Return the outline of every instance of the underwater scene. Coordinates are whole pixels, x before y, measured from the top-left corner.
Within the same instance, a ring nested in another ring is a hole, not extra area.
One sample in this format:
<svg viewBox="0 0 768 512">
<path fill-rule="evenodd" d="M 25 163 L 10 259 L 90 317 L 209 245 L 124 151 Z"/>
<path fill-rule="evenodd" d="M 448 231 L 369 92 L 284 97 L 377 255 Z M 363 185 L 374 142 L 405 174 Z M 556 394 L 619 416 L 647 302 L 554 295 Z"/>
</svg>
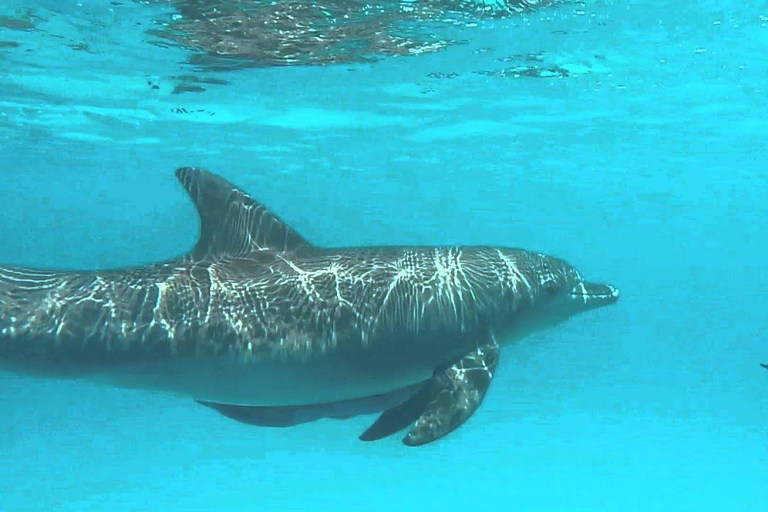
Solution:
<svg viewBox="0 0 768 512">
<path fill-rule="evenodd" d="M 768 511 L 768 266 L 768 6 L 765 2 L 646 0 L 3 0 L 0 13 L 0 511 L 480 511 Z"/>
</svg>

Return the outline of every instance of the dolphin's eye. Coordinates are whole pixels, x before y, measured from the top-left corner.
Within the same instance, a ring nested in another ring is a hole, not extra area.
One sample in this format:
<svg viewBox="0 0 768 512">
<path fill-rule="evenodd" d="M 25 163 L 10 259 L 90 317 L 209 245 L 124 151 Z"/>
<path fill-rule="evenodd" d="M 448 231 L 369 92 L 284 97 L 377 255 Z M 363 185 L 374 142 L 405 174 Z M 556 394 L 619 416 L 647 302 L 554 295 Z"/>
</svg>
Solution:
<svg viewBox="0 0 768 512">
<path fill-rule="evenodd" d="M 560 290 L 561 286 L 555 281 L 547 281 L 544 285 L 545 292 L 550 295 L 554 295 Z"/>
</svg>

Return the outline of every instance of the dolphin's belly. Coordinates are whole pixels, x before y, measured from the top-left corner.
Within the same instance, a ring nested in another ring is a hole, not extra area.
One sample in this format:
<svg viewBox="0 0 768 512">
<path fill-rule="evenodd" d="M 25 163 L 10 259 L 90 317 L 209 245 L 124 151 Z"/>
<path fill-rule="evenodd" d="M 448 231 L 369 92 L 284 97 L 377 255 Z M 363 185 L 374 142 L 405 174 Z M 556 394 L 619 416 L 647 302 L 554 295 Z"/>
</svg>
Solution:
<svg viewBox="0 0 768 512">
<path fill-rule="evenodd" d="M 430 365 L 414 364 L 392 366 L 378 365 L 375 369 L 343 359 L 327 357 L 304 362 L 265 362 L 253 364 L 240 363 L 232 360 L 164 361 L 126 365 L 89 375 L 88 379 L 118 387 L 154 390 L 175 393 L 198 400 L 237 405 L 262 406 L 301 405 L 348 400 L 382 394 L 419 383 L 431 377 L 434 367 Z"/>
<path fill-rule="evenodd" d="M 465 353 L 476 336 L 443 332 L 425 332 L 415 336 L 400 334 L 377 338 L 365 347 L 358 343 L 344 342 L 337 349 L 300 358 L 263 359 L 256 362 L 244 362 L 233 357 L 192 358 L 126 363 L 106 368 L 89 375 L 90 379 L 121 387 L 149 389 L 178 393 L 199 400 L 226 404 L 256 406 L 305 405 L 354 399 L 387 393 L 422 382 L 432 377 L 435 369 Z"/>
</svg>

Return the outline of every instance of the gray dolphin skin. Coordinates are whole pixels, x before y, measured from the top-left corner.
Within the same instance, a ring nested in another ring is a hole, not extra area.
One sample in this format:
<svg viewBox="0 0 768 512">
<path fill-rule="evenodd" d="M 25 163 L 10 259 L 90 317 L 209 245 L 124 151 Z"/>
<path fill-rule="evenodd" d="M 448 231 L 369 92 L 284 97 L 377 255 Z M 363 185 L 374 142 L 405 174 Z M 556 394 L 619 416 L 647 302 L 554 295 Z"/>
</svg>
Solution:
<svg viewBox="0 0 768 512">
<path fill-rule="evenodd" d="M 403 442 L 408 445 L 423 445 L 444 436 L 465 422 L 481 404 L 497 368 L 500 345 L 511 343 L 536 330 L 551 327 L 579 313 L 615 303 L 620 293 L 613 286 L 585 281 L 576 269 L 561 259 L 526 250 L 496 247 L 371 247 L 330 249 L 314 246 L 249 195 L 218 176 L 197 168 L 180 168 L 177 176 L 200 212 L 200 240 L 186 256 L 136 268 L 89 271 L 38 270 L 8 266 L 0 267 L 0 368 L 44 376 L 85 379 L 116 386 L 172 392 L 189 397 L 226 416 L 245 423 L 266 426 L 288 426 L 324 418 L 348 418 L 359 414 L 382 413 L 360 439 L 376 440 L 411 427 Z"/>
</svg>

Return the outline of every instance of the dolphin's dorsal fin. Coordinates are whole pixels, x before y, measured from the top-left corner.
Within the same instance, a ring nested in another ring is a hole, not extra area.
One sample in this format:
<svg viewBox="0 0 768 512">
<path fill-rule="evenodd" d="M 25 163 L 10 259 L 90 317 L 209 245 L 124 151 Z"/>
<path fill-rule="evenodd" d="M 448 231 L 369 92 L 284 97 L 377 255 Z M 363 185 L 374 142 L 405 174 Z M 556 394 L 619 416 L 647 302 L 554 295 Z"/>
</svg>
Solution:
<svg viewBox="0 0 768 512">
<path fill-rule="evenodd" d="M 211 256 L 243 257 L 255 252 L 269 251 L 283 253 L 310 246 L 300 235 L 263 205 L 253 199 L 245 192 L 218 176 L 202 169 L 185 167 L 177 169 L 176 175 L 195 204 L 200 217 L 200 238 L 191 253 L 191 257 L 198 260 Z"/>
</svg>

